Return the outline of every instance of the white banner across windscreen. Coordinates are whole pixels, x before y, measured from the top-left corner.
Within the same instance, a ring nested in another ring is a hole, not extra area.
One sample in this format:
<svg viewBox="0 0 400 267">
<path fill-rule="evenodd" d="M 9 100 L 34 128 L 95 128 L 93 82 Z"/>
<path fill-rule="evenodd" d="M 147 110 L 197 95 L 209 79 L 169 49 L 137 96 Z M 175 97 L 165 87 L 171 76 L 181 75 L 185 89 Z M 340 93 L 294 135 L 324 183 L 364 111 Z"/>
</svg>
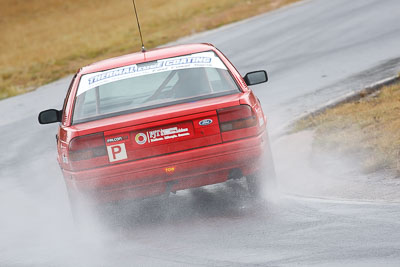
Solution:
<svg viewBox="0 0 400 267">
<path fill-rule="evenodd" d="M 214 52 L 205 52 L 201 53 L 197 53 L 186 56 L 164 59 L 147 63 L 136 64 L 99 72 L 87 74 L 82 76 L 80 82 L 77 94 L 77 96 L 93 88 L 109 83 L 129 78 L 167 71 L 192 68 L 206 67 L 222 69 L 226 70 L 227 69 L 223 62 L 216 56 Z"/>
</svg>

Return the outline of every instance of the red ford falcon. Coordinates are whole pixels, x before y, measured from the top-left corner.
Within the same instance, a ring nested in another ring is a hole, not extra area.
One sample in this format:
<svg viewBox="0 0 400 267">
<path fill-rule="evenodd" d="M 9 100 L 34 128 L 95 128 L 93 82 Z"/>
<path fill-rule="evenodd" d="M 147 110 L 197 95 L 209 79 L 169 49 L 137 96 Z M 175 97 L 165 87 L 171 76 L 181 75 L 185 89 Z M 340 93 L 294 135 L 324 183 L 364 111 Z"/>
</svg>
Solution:
<svg viewBox="0 0 400 267">
<path fill-rule="evenodd" d="M 210 44 L 192 44 L 157 49 L 105 60 L 80 69 L 71 82 L 62 110 L 50 109 L 39 113 L 39 122 L 43 124 L 60 122 L 57 138 L 58 159 L 72 203 L 81 196 L 94 198 L 97 203 L 142 198 L 166 194 L 180 190 L 224 182 L 230 179 L 246 177 L 250 195 L 259 195 L 262 180 L 273 178 L 274 173 L 266 126 L 266 120 L 259 101 L 248 86 L 268 81 L 266 71 L 257 71 L 249 73 L 243 78 L 229 61 L 220 51 Z M 269 177 L 260 174 L 262 170 L 268 170 Z"/>
</svg>

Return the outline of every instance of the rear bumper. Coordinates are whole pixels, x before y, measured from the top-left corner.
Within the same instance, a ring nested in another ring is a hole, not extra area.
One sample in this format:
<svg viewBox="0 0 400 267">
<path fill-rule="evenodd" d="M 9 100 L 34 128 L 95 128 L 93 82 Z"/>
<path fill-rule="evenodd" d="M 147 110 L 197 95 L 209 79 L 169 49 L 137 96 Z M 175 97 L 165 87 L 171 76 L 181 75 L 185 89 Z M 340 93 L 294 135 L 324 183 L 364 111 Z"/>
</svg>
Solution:
<svg viewBox="0 0 400 267">
<path fill-rule="evenodd" d="M 266 131 L 257 136 L 211 146 L 140 160 L 113 165 L 94 169 L 75 172 L 63 170 L 64 177 L 69 190 L 77 191 L 96 198 L 96 201 L 104 202 L 141 198 L 163 194 L 168 190 L 175 191 L 223 182 L 227 180 L 232 172 L 239 173 L 245 176 L 258 170 L 259 166 L 258 162 L 265 150 L 269 145 Z"/>
</svg>

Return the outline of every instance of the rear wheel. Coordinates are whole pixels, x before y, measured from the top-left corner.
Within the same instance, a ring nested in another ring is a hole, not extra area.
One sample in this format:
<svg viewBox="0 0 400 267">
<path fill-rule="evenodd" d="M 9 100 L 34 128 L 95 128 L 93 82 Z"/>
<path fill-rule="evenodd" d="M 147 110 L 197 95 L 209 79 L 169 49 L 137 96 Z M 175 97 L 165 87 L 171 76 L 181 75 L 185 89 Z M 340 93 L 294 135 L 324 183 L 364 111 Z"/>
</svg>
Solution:
<svg viewBox="0 0 400 267">
<path fill-rule="evenodd" d="M 271 151 L 268 145 L 260 161 L 259 170 L 251 174 L 246 176 L 246 180 L 250 196 L 257 198 L 261 198 L 264 196 L 270 196 L 276 192 L 276 175 Z"/>
<path fill-rule="evenodd" d="M 267 174 L 262 171 L 261 171 L 248 175 L 246 178 L 247 185 L 250 196 L 256 198 L 261 198 L 264 196 L 268 196 L 273 192 L 275 191 L 276 187 L 276 178 L 275 173 L 271 173 Z"/>
<path fill-rule="evenodd" d="M 250 194 L 250 196 L 257 198 L 261 197 L 262 193 L 261 192 L 262 185 L 261 184 L 261 179 L 258 173 L 256 173 L 246 176 L 246 180 L 249 194 Z"/>
<path fill-rule="evenodd" d="M 79 192 L 75 192 L 75 191 L 67 188 L 70 205 L 71 214 L 76 228 L 80 230 L 86 229 L 92 223 L 89 223 L 93 220 L 93 216 L 96 212 L 93 207 L 89 204 L 90 202 L 85 199 Z"/>
</svg>

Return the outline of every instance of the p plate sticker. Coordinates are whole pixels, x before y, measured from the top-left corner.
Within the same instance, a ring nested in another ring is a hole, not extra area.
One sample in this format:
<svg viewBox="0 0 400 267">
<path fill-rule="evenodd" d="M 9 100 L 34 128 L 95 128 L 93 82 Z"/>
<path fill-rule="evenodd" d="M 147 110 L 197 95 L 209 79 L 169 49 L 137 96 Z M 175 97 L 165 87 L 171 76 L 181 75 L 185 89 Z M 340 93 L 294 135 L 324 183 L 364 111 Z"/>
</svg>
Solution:
<svg viewBox="0 0 400 267">
<path fill-rule="evenodd" d="M 199 123 L 199 125 L 204 126 L 206 126 L 212 124 L 213 120 L 211 119 L 203 119 L 205 120 L 201 120 Z"/>
<path fill-rule="evenodd" d="M 127 155 L 125 145 L 125 143 L 121 143 L 119 144 L 111 145 L 107 146 L 107 150 L 110 163 L 111 162 L 113 162 L 122 160 L 127 159 Z"/>
</svg>

